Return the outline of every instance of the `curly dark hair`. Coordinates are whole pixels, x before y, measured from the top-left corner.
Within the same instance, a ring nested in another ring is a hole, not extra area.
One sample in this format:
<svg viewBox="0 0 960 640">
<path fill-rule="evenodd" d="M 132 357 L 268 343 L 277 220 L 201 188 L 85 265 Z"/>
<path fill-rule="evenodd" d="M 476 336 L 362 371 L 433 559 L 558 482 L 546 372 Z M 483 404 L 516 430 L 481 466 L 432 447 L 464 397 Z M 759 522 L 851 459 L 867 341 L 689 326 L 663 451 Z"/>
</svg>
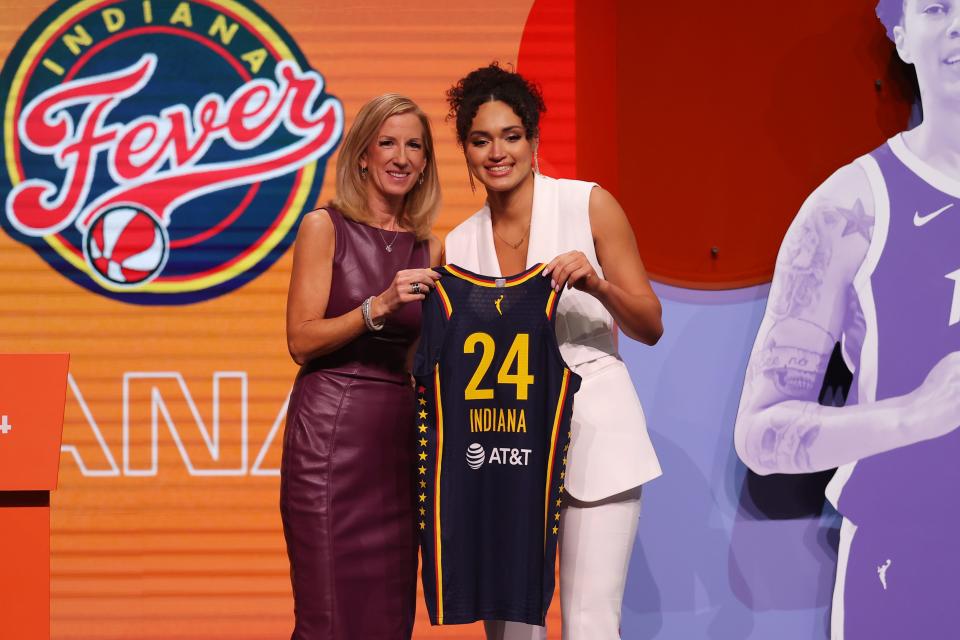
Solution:
<svg viewBox="0 0 960 640">
<path fill-rule="evenodd" d="M 526 132 L 526 137 L 530 140 L 539 136 L 539 123 L 541 115 L 547 111 L 540 89 L 536 84 L 517 73 L 501 68 L 496 61 L 489 65 L 470 72 L 447 91 L 447 100 L 450 106 L 448 120 L 455 119 L 457 136 L 460 146 L 464 145 L 473 120 L 480 106 L 486 102 L 501 101 L 509 105 L 521 120 Z"/>
<path fill-rule="evenodd" d="M 877 16 L 886 29 L 887 34 L 890 40 L 894 40 L 893 32 L 893 28 L 902 23 L 905 0 L 879 0 L 876 7 L 876 12 Z"/>
</svg>

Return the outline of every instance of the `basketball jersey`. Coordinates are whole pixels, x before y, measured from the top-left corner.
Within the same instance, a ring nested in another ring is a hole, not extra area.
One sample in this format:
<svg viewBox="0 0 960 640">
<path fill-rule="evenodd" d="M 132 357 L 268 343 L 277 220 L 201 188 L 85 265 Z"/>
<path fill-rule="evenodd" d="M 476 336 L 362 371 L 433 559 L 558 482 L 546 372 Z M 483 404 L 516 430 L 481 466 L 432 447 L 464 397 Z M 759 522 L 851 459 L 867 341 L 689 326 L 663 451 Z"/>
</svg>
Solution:
<svg viewBox="0 0 960 640">
<path fill-rule="evenodd" d="M 871 402 L 904 395 L 917 388 L 941 359 L 960 347 L 960 185 L 914 156 L 899 135 L 858 162 L 870 180 L 875 202 L 874 230 L 866 258 L 853 284 L 867 328 L 853 380 L 858 402 Z M 842 514 L 856 526 L 845 568 L 844 604 L 846 637 L 939 637 L 945 614 L 956 620 L 960 601 L 952 584 L 960 573 L 960 553 L 955 546 L 960 530 L 960 431 L 879 454 L 840 468 L 827 492 Z"/>
<path fill-rule="evenodd" d="M 541 274 L 546 265 L 540 264 L 509 278 L 488 278 L 451 265 L 437 269 L 442 277 L 424 303 L 421 340 L 414 365 L 418 396 L 416 492 L 425 599 L 432 624 L 459 624 L 494 618 L 543 626 L 554 588 L 554 569 L 573 397 L 581 381 L 562 361 L 555 335 L 555 312 L 559 296 Z"/>
</svg>

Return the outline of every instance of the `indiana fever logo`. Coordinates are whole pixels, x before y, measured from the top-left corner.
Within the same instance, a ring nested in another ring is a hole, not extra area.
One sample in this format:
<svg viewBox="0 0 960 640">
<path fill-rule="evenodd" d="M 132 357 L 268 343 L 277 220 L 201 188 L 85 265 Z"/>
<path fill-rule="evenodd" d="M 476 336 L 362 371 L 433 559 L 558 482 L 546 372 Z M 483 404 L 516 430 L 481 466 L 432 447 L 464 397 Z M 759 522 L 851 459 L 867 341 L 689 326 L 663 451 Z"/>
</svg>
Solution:
<svg viewBox="0 0 960 640">
<path fill-rule="evenodd" d="M 89 1 L 55 3 L 23 34 L 0 74 L 0 100 L 4 104 L 2 168 L 3 227 L 12 237 L 32 247 L 53 268 L 89 290 L 114 298 L 138 304 L 179 304 L 208 299 L 244 285 L 268 268 L 288 248 L 297 220 L 317 199 L 327 159 L 343 132 L 341 103 L 326 93 L 322 76 L 309 68 L 293 41 L 262 9 L 247 0 L 202 0 L 175 2 L 157 0 Z"/>
</svg>

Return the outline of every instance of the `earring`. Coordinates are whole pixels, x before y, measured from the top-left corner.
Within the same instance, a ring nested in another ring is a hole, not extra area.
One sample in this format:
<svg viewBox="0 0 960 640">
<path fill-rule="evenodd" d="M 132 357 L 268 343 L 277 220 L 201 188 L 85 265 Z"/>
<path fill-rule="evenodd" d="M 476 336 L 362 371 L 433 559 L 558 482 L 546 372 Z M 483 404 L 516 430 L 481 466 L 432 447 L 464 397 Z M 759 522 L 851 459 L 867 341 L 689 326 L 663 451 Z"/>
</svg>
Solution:
<svg viewBox="0 0 960 640">
<path fill-rule="evenodd" d="M 468 173 L 471 190 L 475 195 L 476 193 L 476 186 L 474 181 L 474 177 L 471 171 L 468 168 Z"/>
<path fill-rule="evenodd" d="M 534 152 L 534 158 L 533 171 L 536 175 L 540 175 L 539 161 L 538 154 L 538 146 Z"/>
<path fill-rule="evenodd" d="M 423 183 L 423 173 L 421 170 L 421 172 L 418 179 L 418 185 L 422 185 Z"/>
<path fill-rule="evenodd" d="M 366 180 L 368 172 L 368 168 L 366 167 L 361 167 L 360 169 L 360 173 L 361 179 L 362 179 Z"/>
</svg>

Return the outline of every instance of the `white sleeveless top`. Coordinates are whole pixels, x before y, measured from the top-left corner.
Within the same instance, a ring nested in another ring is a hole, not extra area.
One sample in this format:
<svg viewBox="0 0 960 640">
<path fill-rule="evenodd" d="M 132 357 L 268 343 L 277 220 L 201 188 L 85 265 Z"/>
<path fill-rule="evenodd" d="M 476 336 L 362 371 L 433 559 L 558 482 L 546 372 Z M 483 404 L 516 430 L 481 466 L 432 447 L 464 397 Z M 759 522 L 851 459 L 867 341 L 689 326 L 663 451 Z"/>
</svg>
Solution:
<svg viewBox="0 0 960 640">
<path fill-rule="evenodd" d="M 580 391 L 576 394 L 571 429 L 572 434 L 565 487 L 572 496 L 583 501 L 594 501 L 625 491 L 659 476 L 661 470 L 647 432 L 643 413 L 627 369 L 619 358 L 614 341 L 614 320 L 603 305 L 590 294 L 569 288 L 561 296 L 557 311 L 557 338 L 564 360 L 583 380 Z M 589 196 L 596 183 L 552 178 L 536 175 L 526 267 L 550 261 L 559 254 L 574 250 L 583 252 L 601 278 L 603 273 L 596 256 L 589 216 Z M 486 206 L 448 233 L 445 242 L 447 262 L 487 276 L 502 277 L 494 245 L 490 208 Z"/>
</svg>

